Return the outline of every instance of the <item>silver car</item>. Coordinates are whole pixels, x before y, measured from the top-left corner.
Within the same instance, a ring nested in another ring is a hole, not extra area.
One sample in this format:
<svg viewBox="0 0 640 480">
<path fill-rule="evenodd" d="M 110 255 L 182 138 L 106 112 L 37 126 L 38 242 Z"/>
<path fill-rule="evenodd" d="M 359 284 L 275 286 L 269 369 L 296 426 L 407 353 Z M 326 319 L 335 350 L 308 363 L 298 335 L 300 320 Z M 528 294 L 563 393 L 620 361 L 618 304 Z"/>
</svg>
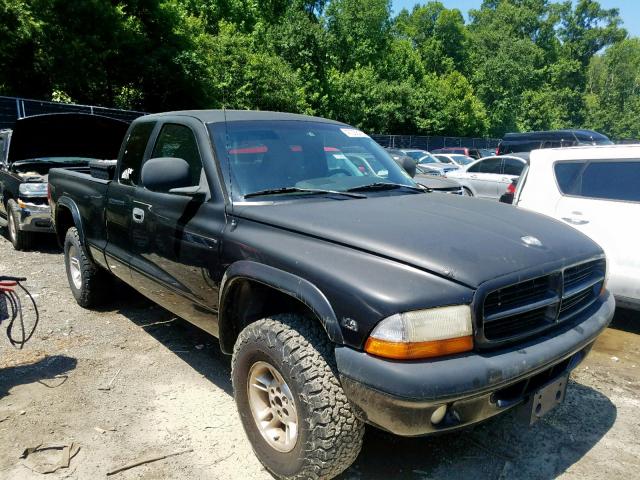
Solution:
<svg viewBox="0 0 640 480">
<path fill-rule="evenodd" d="M 519 157 L 506 155 L 504 156 L 495 156 L 483 158 L 457 170 L 452 171 L 447 173 L 447 177 L 455 179 L 462 184 L 466 195 L 484 198 L 499 199 L 513 179 L 519 177 L 527 163 L 525 159 Z"/>
</svg>

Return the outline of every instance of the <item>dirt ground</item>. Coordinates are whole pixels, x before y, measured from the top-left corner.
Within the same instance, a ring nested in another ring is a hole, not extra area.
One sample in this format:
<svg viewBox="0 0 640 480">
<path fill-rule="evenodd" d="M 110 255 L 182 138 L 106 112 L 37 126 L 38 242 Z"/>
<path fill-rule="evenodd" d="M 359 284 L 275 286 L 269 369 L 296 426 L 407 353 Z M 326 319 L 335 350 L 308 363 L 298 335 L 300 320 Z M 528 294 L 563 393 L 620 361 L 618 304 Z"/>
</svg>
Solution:
<svg viewBox="0 0 640 480">
<path fill-rule="evenodd" d="M 32 252 L 15 252 L 5 238 L 0 236 L 0 274 L 25 275 L 41 309 L 41 322 L 33 339 L 21 352 L 11 347 L 1 331 L 0 342 L 0 479 L 64 478 L 83 479 L 105 478 L 108 471 L 147 457 L 191 450 L 186 453 L 110 476 L 114 479 L 271 479 L 255 458 L 239 422 L 232 397 L 229 359 L 219 352 L 217 341 L 122 286 L 113 291 L 113 302 L 99 311 L 86 311 L 76 305 L 67 286 L 62 256 L 51 240 Z M 594 352 L 574 374 L 565 403 L 531 428 L 523 427 L 511 413 L 466 431 L 421 439 L 399 439 L 369 429 L 360 458 L 341 478 L 346 479 L 507 479 L 516 478 L 539 479 L 563 478 L 598 479 L 638 479 L 640 451 L 640 314 L 619 310 L 613 325 L 598 341 Z M 67 445 L 73 443 L 81 448 L 68 467 L 47 475 L 33 472 L 35 462 L 19 458 L 24 449 L 42 444 Z"/>
</svg>

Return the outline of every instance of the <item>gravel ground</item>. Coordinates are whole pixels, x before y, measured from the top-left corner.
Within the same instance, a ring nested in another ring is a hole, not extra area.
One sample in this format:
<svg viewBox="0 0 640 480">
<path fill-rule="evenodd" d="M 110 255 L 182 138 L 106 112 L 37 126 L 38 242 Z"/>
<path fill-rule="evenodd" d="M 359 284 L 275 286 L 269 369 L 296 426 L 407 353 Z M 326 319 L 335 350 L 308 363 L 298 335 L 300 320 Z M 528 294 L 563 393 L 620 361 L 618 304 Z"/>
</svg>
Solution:
<svg viewBox="0 0 640 480">
<path fill-rule="evenodd" d="M 41 310 L 41 322 L 34 337 L 21 352 L 11 347 L 4 336 L 0 337 L 0 479 L 64 478 L 83 479 L 105 478 L 108 471 L 144 458 L 192 449 L 186 453 L 116 474 L 115 480 L 173 478 L 206 479 L 227 478 L 260 479 L 271 478 L 256 460 L 245 437 L 232 398 L 229 358 L 219 352 L 217 341 L 122 286 L 113 290 L 113 302 L 99 311 L 85 311 L 75 304 L 68 287 L 61 254 L 52 241 L 43 241 L 36 252 L 15 252 L 5 238 L 0 236 L 0 273 L 26 276 Z M 368 429 L 363 452 L 341 479 L 425 479 L 448 478 L 466 479 L 637 478 L 640 463 L 640 314 L 619 310 L 613 325 L 599 340 L 589 359 L 574 374 L 565 403 L 531 428 L 523 427 L 511 412 L 467 431 L 420 439 L 401 439 Z M 73 443 L 81 448 L 68 467 L 47 475 L 32 472 L 35 463 L 19 459 L 24 449 L 42 444 L 64 445 Z"/>
</svg>

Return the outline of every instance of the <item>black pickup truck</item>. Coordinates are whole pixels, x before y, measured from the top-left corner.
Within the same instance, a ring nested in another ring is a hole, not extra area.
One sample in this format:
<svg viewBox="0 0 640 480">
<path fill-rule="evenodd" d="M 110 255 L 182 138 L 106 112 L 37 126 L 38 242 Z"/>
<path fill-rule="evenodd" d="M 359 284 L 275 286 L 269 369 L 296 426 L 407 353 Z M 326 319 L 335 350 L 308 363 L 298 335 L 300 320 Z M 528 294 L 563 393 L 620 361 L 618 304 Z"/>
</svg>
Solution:
<svg viewBox="0 0 640 480">
<path fill-rule="evenodd" d="M 552 219 L 492 202 L 435 193 L 420 187 L 369 136 L 347 125 L 324 119 L 283 113 L 226 111 L 190 111 L 149 115 L 135 120 L 127 133 L 116 166 L 100 179 L 79 171 L 52 169 L 49 178 L 53 221 L 64 250 L 69 285 L 80 306 L 91 307 L 107 295 L 110 272 L 162 306 L 218 337 L 222 351 L 232 355 L 232 378 L 236 403 L 246 432 L 260 461 L 278 478 L 331 478 L 350 466 L 360 450 L 365 422 L 401 436 L 416 436 L 465 427 L 518 406 L 531 424 L 564 399 L 569 374 L 584 358 L 613 315 L 615 301 L 606 288 L 606 262 L 602 249 L 584 235 Z M 346 165 L 344 152 L 373 156 L 382 167 L 379 176 L 364 175 Z"/>
<path fill-rule="evenodd" d="M 74 113 L 62 113 L 31 116 L 17 120 L 14 129 L 0 131 L 0 226 L 7 226 L 10 241 L 17 250 L 30 248 L 36 233 L 54 233 L 47 197 L 47 176 L 50 168 L 57 167 L 73 168 L 86 167 L 91 159 L 104 159 L 115 158 L 130 123 L 97 115 Z"/>
</svg>

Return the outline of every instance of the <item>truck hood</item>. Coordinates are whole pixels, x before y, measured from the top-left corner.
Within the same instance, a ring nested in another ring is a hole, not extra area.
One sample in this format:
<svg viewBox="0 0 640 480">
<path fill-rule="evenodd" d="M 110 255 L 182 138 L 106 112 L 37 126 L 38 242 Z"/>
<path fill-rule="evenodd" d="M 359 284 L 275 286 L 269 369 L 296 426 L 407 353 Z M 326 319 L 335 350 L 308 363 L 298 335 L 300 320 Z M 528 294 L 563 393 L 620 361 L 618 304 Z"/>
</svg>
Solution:
<svg viewBox="0 0 640 480">
<path fill-rule="evenodd" d="M 11 163 L 22 160 L 57 157 L 79 157 L 99 159 L 112 159 L 117 157 L 121 144 L 129 125 L 127 122 L 98 115 L 74 113 L 63 113 L 32 116 L 17 120 L 11 138 L 8 160 Z"/>
<path fill-rule="evenodd" d="M 548 217 L 492 201 L 438 194 L 416 194 L 341 200 L 298 200 L 272 204 L 234 206 L 234 215 L 259 222 L 375 254 L 437 274 L 474 288 L 486 281 L 500 276 L 552 262 L 569 264 L 578 260 L 602 254 L 601 248 L 587 237 L 570 227 Z M 528 245 L 522 237 L 535 237 L 541 245 Z"/>
</svg>

